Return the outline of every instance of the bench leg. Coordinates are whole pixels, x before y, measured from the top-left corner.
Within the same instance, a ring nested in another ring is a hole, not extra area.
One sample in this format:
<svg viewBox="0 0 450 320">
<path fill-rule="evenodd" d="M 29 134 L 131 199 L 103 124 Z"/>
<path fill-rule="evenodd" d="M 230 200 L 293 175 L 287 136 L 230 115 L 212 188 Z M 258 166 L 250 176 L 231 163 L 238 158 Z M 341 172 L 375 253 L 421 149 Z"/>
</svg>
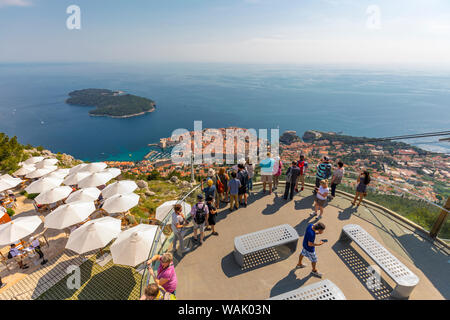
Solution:
<svg viewBox="0 0 450 320">
<path fill-rule="evenodd" d="M 242 268 L 244 263 L 244 256 L 241 254 L 235 249 L 233 252 L 234 257 L 237 264 Z"/>
<path fill-rule="evenodd" d="M 287 244 L 288 248 L 290 249 L 292 253 L 295 253 L 297 249 L 297 246 L 298 240 L 294 241 L 293 241 Z"/>
<path fill-rule="evenodd" d="M 340 236 L 339 241 L 343 241 L 350 242 L 352 241 L 350 237 L 348 237 L 346 233 L 342 230 Z"/>
<path fill-rule="evenodd" d="M 404 286 L 397 284 L 397 285 L 394 289 L 391 294 L 391 297 L 398 299 L 408 299 L 410 295 L 415 287 L 416 286 Z"/>
</svg>

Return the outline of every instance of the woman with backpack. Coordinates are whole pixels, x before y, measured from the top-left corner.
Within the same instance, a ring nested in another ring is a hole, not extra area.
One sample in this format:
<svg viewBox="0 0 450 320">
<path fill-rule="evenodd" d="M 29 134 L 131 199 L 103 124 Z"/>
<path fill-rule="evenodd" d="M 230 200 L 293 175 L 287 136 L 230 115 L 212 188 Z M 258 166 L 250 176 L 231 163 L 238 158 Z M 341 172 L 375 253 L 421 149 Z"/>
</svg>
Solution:
<svg viewBox="0 0 450 320">
<path fill-rule="evenodd" d="M 367 186 L 371 181 L 370 177 L 369 172 L 365 170 L 359 176 L 357 180 L 357 186 L 355 196 L 352 202 L 352 206 L 353 206 L 357 203 L 356 202 L 359 197 L 359 201 L 357 205 L 358 206 L 360 205 L 365 196 L 367 196 L 367 190 L 366 192 Z"/>
<path fill-rule="evenodd" d="M 217 183 L 216 188 L 218 199 L 217 203 L 217 207 L 220 207 L 220 201 L 225 203 L 229 202 L 227 188 L 229 178 L 226 172 L 225 168 L 221 167 L 218 172 L 217 179 L 216 178 Z"/>
<path fill-rule="evenodd" d="M 205 204 L 203 195 L 198 193 L 197 198 L 198 202 L 192 207 L 191 214 L 193 218 L 193 238 L 192 238 L 194 242 L 199 242 L 200 245 L 202 245 L 204 237 L 204 233 L 206 222 L 208 219 L 209 213 L 208 206 Z M 200 230 L 200 240 L 198 240 L 197 235 L 197 230 Z"/>
</svg>

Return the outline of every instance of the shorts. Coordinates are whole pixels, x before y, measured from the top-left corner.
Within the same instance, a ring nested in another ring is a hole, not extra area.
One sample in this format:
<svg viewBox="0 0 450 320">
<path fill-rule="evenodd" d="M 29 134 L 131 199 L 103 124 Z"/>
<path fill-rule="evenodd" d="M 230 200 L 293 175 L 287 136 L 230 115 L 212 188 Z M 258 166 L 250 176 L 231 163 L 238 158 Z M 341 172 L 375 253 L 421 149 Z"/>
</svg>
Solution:
<svg viewBox="0 0 450 320">
<path fill-rule="evenodd" d="M 216 218 L 217 212 L 216 214 L 212 215 L 214 214 L 210 214 L 208 218 L 208 224 L 211 225 L 215 225 L 216 223 Z"/>
<path fill-rule="evenodd" d="M 261 182 L 272 183 L 272 175 L 261 175 Z"/>
<path fill-rule="evenodd" d="M 314 250 L 314 252 L 307 251 L 304 247 L 301 252 L 301 255 L 308 258 L 311 262 L 316 262 L 318 261 L 317 256 Z"/>
<path fill-rule="evenodd" d="M 299 175 L 297 179 L 297 182 L 304 183 L 305 179 L 305 176 L 303 175 Z"/>
<path fill-rule="evenodd" d="M 247 193 L 246 186 L 243 186 L 239 188 L 238 193 L 239 195 L 243 195 L 243 194 Z"/>
<path fill-rule="evenodd" d="M 193 228 L 194 230 L 199 229 L 200 229 L 200 232 L 204 232 L 206 221 L 201 224 L 197 224 L 194 220 L 193 224 Z"/>
<path fill-rule="evenodd" d="M 326 199 L 322 200 L 323 199 L 316 198 L 316 201 L 319 206 L 323 207 L 326 203 Z"/>
</svg>

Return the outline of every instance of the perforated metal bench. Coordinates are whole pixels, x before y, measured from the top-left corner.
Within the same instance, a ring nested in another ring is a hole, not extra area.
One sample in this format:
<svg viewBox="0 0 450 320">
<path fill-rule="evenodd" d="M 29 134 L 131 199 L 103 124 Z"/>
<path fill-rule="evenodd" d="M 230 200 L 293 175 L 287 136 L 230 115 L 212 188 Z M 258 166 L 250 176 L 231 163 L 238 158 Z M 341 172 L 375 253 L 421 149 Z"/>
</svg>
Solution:
<svg viewBox="0 0 450 320">
<path fill-rule="evenodd" d="M 328 280 L 323 280 L 316 283 L 293 290 L 268 299 L 269 300 L 346 300 L 345 296 L 342 292 L 332 281 Z"/>
<path fill-rule="evenodd" d="M 360 246 L 363 251 L 368 255 L 395 281 L 397 285 L 391 294 L 392 297 L 399 298 L 408 298 L 415 287 L 419 283 L 419 278 L 377 241 L 365 230 L 361 226 L 354 224 L 350 224 L 343 227 L 340 238 L 342 240 L 353 241 Z"/>
<path fill-rule="evenodd" d="M 242 267 L 246 267 L 248 260 L 253 258 L 259 261 L 258 253 L 261 253 L 261 259 L 267 258 L 270 259 L 275 260 L 277 256 L 271 249 L 276 247 L 285 245 L 293 252 L 295 252 L 299 236 L 296 230 L 291 225 L 285 224 L 236 237 L 234 240 L 234 255 L 236 262 Z"/>
</svg>

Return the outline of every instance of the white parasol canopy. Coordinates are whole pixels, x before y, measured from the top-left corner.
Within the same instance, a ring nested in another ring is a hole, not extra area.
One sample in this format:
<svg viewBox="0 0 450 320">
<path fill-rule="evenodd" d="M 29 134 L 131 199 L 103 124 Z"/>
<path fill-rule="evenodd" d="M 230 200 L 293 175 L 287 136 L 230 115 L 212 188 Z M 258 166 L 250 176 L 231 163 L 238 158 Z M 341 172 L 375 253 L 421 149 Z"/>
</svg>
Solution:
<svg viewBox="0 0 450 320">
<path fill-rule="evenodd" d="M 73 202 L 68 204 L 62 205 L 53 211 L 45 217 L 44 226 L 47 228 L 59 229 L 63 229 L 73 225 L 81 222 L 88 218 L 96 209 L 94 204 L 91 200 L 91 202 Z"/>
<path fill-rule="evenodd" d="M 45 159 L 35 164 L 35 167 L 39 169 L 45 168 L 46 167 L 52 166 L 58 163 L 59 160 L 54 158 L 48 158 L 50 159 Z"/>
<path fill-rule="evenodd" d="M 162 221 L 173 208 L 174 205 L 178 203 L 181 204 L 182 208 L 182 212 L 186 219 L 187 219 L 190 214 L 191 210 L 191 205 L 183 201 L 173 200 L 165 202 L 163 204 L 156 208 L 155 217 L 157 220 Z"/>
<path fill-rule="evenodd" d="M 36 203 L 41 205 L 44 204 L 50 204 L 64 199 L 68 197 L 71 192 L 73 191 L 71 187 L 65 186 L 61 186 L 49 190 L 45 192 L 40 194 L 34 199 Z"/>
<path fill-rule="evenodd" d="M 65 203 L 70 203 L 80 201 L 86 201 L 88 202 L 97 200 L 101 192 L 98 188 L 94 187 L 90 187 L 92 188 L 86 188 L 78 190 L 73 193 L 66 199 Z"/>
<path fill-rule="evenodd" d="M 78 182 L 78 187 L 82 188 L 95 187 L 100 186 L 105 184 L 110 180 L 112 179 L 112 175 L 108 172 L 95 172 Z"/>
<path fill-rule="evenodd" d="M 8 174 L 7 174 L 0 176 L 0 182 L 4 182 L 12 186 L 10 188 L 16 187 L 18 185 L 22 182 L 24 181 L 19 178 L 14 178 Z"/>
<path fill-rule="evenodd" d="M 131 193 L 138 188 L 137 184 L 133 181 L 129 180 L 124 180 L 122 181 L 118 181 L 113 183 L 109 185 L 101 192 L 104 198 L 106 199 L 118 194 L 127 194 Z"/>
<path fill-rule="evenodd" d="M 16 242 L 30 235 L 42 224 L 42 220 L 37 216 L 29 216 L 27 217 L 23 217 L 17 218 L 9 222 L 0 225 L 0 245 L 8 245 L 12 243 Z"/>
<path fill-rule="evenodd" d="M 87 165 L 86 163 L 83 163 L 79 164 L 71 168 L 70 167 L 69 174 L 70 175 L 71 175 L 75 173 L 80 171 L 82 169 Z"/>
<path fill-rule="evenodd" d="M 102 207 L 106 211 L 111 214 L 112 213 L 121 213 L 126 212 L 135 206 L 139 203 L 139 195 L 132 193 L 127 194 L 118 194 L 106 199 Z"/>
<path fill-rule="evenodd" d="M 148 259 L 152 244 L 157 232 L 158 228 L 156 225 L 150 225 L 140 224 L 121 233 L 111 246 L 110 249 L 113 261 L 116 264 L 131 266 L 135 266 Z"/>
<path fill-rule="evenodd" d="M 87 172 L 78 172 L 71 174 L 64 179 L 63 184 L 68 185 L 76 185 L 82 180 L 87 177 L 91 175 L 91 173 Z"/>
<path fill-rule="evenodd" d="M 69 169 L 58 169 L 58 170 L 51 172 L 48 174 L 43 177 L 54 177 L 63 179 L 68 175 Z"/>
<path fill-rule="evenodd" d="M 25 176 L 27 178 L 39 178 L 44 176 L 45 175 L 58 169 L 57 166 L 50 166 L 48 167 L 37 169 L 30 173 Z"/>
<path fill-rule="evenodd" d="M 28 174 L 32 172 L 36 169 L 34 166 L 35 165 L 23 165 L 21 168 L 14 172 L 14 175 L 17 176 L 23 176 Z"/>
<path fill-rule="evenodd" d="M 111 173 L 112 177 L 115 178 L 121 174 L 121 170 L 117 168 L 108 168 L 103 171 Z"/>
<path fill-rule="evenodd" d="M 89 221 L 71 233 L 65 247 L 79 254 L 82 254 L 97 249 L 105 247 L 108 243 L 119 235 L 121 230 L 121 220 L 110 217 L 105 217 L 97 219 Z"/>
<path fill-rule="evenodd" d="M 39 156 L 37 157 L 32 157 L 24 161 L 23 164 L 29 165 L 31 164 L 35 164 L 45 159 L 43 158 L 45 157 Z"/>
<path fill-rule="evenodd" d="M 14 188 L 14 186 L 10 183 L 9 182 L 4 180 L 0 180 L 0 192 L 2 192 L 8 190 L 12 188 Z"/>
<path fill-rule="evenodd" d="M 93 162 L 95 163 L 90 163 L 83 167 L 79 172 L 89 172 L 94 173 L 102 171 L 107 167 L 107 164 L 102 162 Z"/>
<path fill-rule="evenodd" d="M 62 182 L 62 179 L 55 178 L 49 177 L 44 177 L 32 183 L 27 187 L 25 189 L 26 192 L 30 194 L 37 193 L 42 193 L 49 190 L 54 188 L 60 186 Z"/>
</svg>

